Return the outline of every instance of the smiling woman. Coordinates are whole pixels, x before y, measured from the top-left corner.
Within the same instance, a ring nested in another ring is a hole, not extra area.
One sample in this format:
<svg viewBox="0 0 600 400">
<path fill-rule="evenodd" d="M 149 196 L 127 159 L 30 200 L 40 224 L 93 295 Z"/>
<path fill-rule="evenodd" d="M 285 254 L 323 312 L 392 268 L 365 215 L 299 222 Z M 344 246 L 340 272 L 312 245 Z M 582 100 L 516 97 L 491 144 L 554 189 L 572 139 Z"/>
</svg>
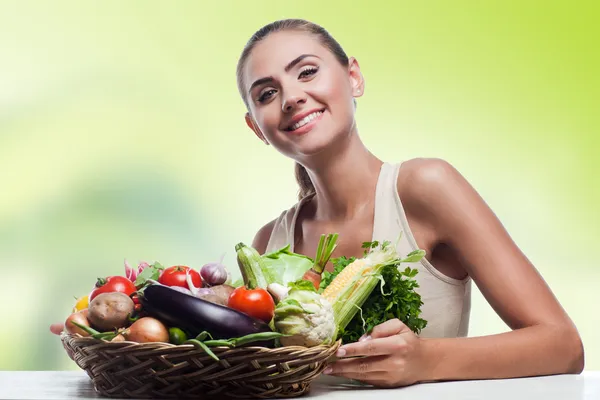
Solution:
<svg viewBox="0 0 600 400">
<path fill-rule="evenodd" d="M 252 245 L 262 254 L 289 245 L 291 251 L 314 256 L 319 237 L 325 232 L 339 232 L 339 240 L 332 256 L 363 256 L 362 242 L 402 239 L 397 242 L 397 251 L 403 255 L 422 248 L 428 256 L 409 266 L 419 272 L 416 276 L 423 305 L 421 317 L 428 323 L 418 336 L 397 319 L 379 324 L 359 343 L 348 343 L 339 350 L 340 359 L 326 372 L 382 386 L 400 386 L 423 381 L 461 379 L 499 378 L 581 372 L 584 364 L 584 349 L 577 329 L 537 270 L 512 239 L 492 210 L 455 167 L 442 159 L 424 158 L 396 161 L 379 159 L 362 143 L 355 117 L 357 98 L 363 96 L 366 86 L 357 58 L 346 56 L 343 49 L 322 27 L 303 20 L 281 20 L 265 26 L 253 35 L 241 54 L 237 68 L 237 81 L 240 95 L 246 106 L 245 122 L 259 139 L 296 163 L 296 175 L 300 188 L 298 203 L 282 211 L 257 231 Z M 476 283 L 487 301 L 512 331 L 488 336 L 468 337 L 471 307 L 471 288 Z M 51 328 L 57 334 L 64 327 L 60 324 Z M 171 192 L 167 188 L 156 193 Z"/>
<path fill-rule="evenodd" d="M 426 250 L 427 256 L 415 265 L 427 326 L 418 337 L 400 321 L 392 320 L 376 326 L 372 333 L 358 343 L 347 344 L 337 353 L 341 359 L 326 372 L 382 386 L 397 386 L 433 380 L 494 378 L 582 372 L 584 360 L 583 346 L 576 328 L 536 269 L 513 241 L 493 212 L 475 190 L 454 167 L 444 160 L 420 158 L 391 163 L 379 159 L 366 148 L 359 136 L 355 119 L 356 99 L 364 94 L 365 84 L 357 59 L 348 56 L 324 28 L 304 20 L 291 19 L 278 21 L 265 26 L 253 35 L 242 52 L 237 69 L 238 89 L 247 109 L 246 123 L 258 138 L 295 162 L 300 191 L 299 202 L 259 229 L 252 245 L 263 254 L 289 244 L 291 250 L 303 254 L 315 254 L 319 236 L 324 232 L 339 232 L 339 245 L 332 256 L 361 256 L 363 242 L 375 240 L 393 240 L 399 236 L 398 251 L 405 254 L 420 248 Z M 488 301 L 513 331 L 490 336 L 467 338 L 470 312 L 471 282 L 476 283 Z M 344 358 L 363 355 L 360 360 Z"/>
</svg>

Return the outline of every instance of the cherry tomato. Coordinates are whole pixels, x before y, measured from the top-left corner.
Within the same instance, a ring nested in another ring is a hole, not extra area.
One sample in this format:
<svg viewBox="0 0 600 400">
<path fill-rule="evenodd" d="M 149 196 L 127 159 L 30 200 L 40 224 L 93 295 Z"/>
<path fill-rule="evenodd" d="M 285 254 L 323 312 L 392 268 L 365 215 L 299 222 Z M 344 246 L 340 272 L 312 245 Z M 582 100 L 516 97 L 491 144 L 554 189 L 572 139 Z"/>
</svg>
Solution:
<svg viewBox="0 0 600 400">
<path fill-rule="evenodd" d="M 241 286 L 234 290 L 229 297 L 228 302 L 229 307 L 237 310 L 268 323 L 273 319 L 275 305 L 272 296 L 265 290 L 261 288 L 251 289 Z"/>
<path fill-rule="evenodd" d="M 188 271 L 191 278 L 192 282 L 196 288 L 202 287 L 202 282 L 200 274 L 196 271 L 188 266 L 183 266 L 180 265 L 176 266 L 172 266 L 164 270 L 158 280 L 162 284 L 168 286 L 179 286 L 188 289 L 190 289 L 187 283 L 186 276 L 186 271 Z"/>
<path fill-rule="evenodd" d="M 137 289 L 134 283 L 128 279 L 122 276 L 110 276 L 105 278 L 99 278 L 95 286 L 95 289 L 92 290 L 89 296 L 89 300 L 90 302 L 98 295 L 102 293 L 121 292 L 129 296 L 137 290 Z"/>
</svg>

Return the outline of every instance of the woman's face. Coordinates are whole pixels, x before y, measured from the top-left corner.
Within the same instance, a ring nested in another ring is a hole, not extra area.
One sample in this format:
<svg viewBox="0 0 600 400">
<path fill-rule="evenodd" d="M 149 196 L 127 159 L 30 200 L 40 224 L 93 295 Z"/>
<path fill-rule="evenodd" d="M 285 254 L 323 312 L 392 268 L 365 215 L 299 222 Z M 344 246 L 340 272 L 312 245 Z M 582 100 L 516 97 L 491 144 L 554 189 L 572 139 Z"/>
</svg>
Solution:
<svg viewBox="0 0 600 400">
<path fill-rule="evenodd" d="M 272 34 L 257 44 L 246 61 L 243 77 L 246 97 L 249 105 L 249 116 L 246 117 L 248 124 L 262 140 L 272 145 L 282 153 L 298 161 L 318 153 L 336 141 L 351 134 L 354 128 L 354 97 L 362 95 L 363 81 L 358 65 L 354 59 L 350 59 L 350 66 L 342 66 L 332 53 L 320 43 L 316 36 L 303 32 L 289 31 Z"/>
</svg>

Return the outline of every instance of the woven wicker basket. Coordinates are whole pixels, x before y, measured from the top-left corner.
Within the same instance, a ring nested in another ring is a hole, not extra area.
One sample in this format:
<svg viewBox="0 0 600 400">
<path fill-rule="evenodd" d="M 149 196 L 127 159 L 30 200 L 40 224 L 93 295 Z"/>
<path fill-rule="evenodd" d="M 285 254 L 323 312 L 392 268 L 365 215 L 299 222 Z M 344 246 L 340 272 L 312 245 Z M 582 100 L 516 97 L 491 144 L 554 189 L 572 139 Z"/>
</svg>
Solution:
<svg viewBox="0 0 600 400">
<path fill-rule="evenodd" d="M 253 347 L 228 348 L 224 347 L 210 348 L 220 361 L 213 360 L 207 353 L 193 345 L 175 345 L 163 343 L 110 342 L 63 333 L 61 340 L 66 351 L 79 367 L 86 371 L 93 383 L 95 389 L 101 396 L 123 398 L 195 398 L 199 399 L 224 397 L 235 398 L 280 398 L 301 396 L 309 391 L 311 382 L 319 376 L 340 345 L 339 341 L 332 346 L 321 346 L 309 348 L 292 346 L 275 348 Z"/>
</svg>

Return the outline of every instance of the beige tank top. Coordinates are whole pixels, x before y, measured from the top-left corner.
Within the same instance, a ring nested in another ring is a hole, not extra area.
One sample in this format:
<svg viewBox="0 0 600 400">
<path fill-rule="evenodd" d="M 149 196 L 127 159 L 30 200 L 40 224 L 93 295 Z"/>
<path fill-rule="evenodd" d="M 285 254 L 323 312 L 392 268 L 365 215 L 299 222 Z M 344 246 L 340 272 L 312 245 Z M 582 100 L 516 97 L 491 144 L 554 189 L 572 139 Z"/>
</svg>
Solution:
<svg viewBox="0 0 600 400">
<path fill-rule="evenodd" d="M 418 291 L 422 298 L 423 304 L 421 317 L 427 320 L 427 325 L 420 333 L 420 337 L 460 337 L 467 336 L 468 332 L 471 303 L 471 281 L 470 277 L 460 280 L 453 279 L 441 273 L 424 257 L 420 262 L 404 264 L 400 268 L 408 266 L 419 271 L 415 278 L 419 285 Z M 397 181 L 399 168 L 402 163 L 395 164 L 383 163 L 376 188 L 375 214 L 372 240 L 396 242 L 401 233 L 401 238 L 397 246 L 397 250 L 401 255 L 405 255 L 418 248 L 407 221 L 402 203 L 397 190 Z M 265 252 L 274 251 L 289 244 L 292 252 L 294 248 L 294 230 L 299 210 L 302 206 L 311 196 L 302 199 L 291 208 L 282 212 L 276 221 Z"/>
</svg>

